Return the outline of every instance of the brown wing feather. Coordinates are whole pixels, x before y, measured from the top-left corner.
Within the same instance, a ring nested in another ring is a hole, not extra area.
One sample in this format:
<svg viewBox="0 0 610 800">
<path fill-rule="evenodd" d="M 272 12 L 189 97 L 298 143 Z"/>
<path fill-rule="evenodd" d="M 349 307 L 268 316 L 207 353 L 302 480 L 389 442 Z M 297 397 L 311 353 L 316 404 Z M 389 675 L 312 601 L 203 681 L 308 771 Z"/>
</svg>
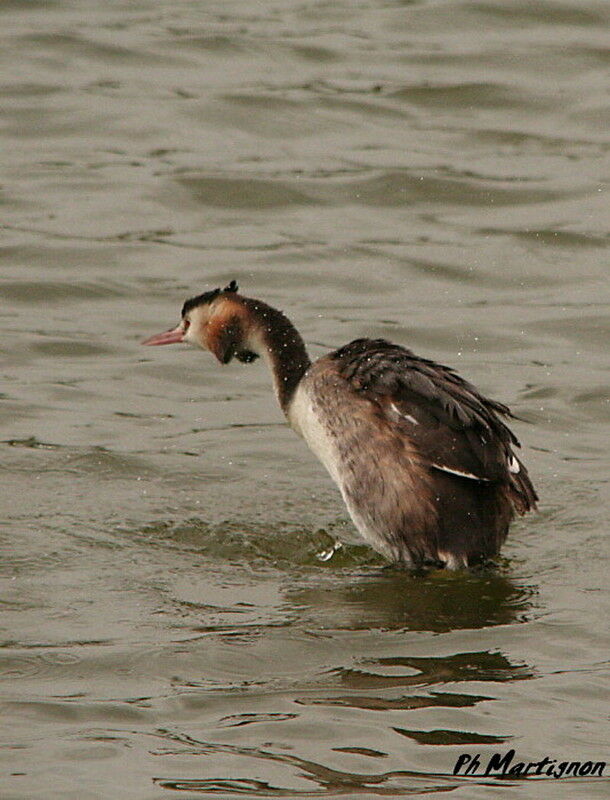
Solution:
<svg viewBox="0 0 610 800">
<path fill-rule="evenodd" d="M 498 415 L 512 417 L 508 407 L 484 396 L 471 384 L 463 379 L 450 368 L 416 356 L 410 350 L 383 340 L 358 339 L 331 354 L 341 375 L 356 391 L 381 407 L 387 417 L 414 443 L 422 458 L 431 467 L 441 468 L 488 482 L 506 482 L 510 487 L 516 510 L 521 514 L 535 506 L 536 495 L 525 468 L 514 456 L 512 448 L 520 446 L 518 440 Z M 518 463 L 519 472 L 510 471 L 515 469 Z"/>
</svg>

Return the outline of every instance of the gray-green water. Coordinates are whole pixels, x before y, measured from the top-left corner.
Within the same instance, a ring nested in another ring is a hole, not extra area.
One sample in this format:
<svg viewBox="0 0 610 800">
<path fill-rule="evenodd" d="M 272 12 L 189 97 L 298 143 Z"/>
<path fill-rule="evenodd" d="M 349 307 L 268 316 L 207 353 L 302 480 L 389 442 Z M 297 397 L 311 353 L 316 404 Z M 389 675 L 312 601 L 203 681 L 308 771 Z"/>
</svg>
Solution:
<svg viewBox="0 0 610 800">
<path fill-rule="evenodd" d="M 48 1 L 5 0 L 0 6 L 1 461 L 2 641 L 2 798 L 50 798 L 421 797 L 444 791 L 455 798 L 599 798 L 607 796 L 607 780 L 495 780 L 451 776 L 458 754 L 516 751 L 518 759 L 607 759 L 608 563 L 606 504 L 608 497 L 608 128 L 609 4 L 592 0 L 529 2 L 464 0 L 292 2 Z M 218 367 L 209 356 L 180 347 L 145 350 L 140 338 L 175 324 L 183 299 L 237 277 L 244 291 L 283 308 L 302 331 L 314 356 L 360 335 L 385 336 L 451 365 L 527 420 L 515 425 L 542 501 L 539 513 L 514 524 L 497 573 L 416 577 L 388 569 L 365 549 L 350 550 L 323 564 L 314 557 L 348 521 L 337 491 L 276 409 L 264 365 Z"/>
</svg>

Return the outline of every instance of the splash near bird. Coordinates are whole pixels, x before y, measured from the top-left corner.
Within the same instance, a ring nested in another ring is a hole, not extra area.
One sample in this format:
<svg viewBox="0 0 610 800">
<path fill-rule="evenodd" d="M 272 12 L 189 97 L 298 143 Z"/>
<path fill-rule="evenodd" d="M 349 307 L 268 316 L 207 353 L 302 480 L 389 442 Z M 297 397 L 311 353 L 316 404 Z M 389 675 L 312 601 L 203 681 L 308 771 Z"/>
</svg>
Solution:
<svg viewBox="0 0 610 800">
<path fill-rule="evenodd" d="M 501 418 L 513 416 L 505 405 L 487 398 L 448 367 L 415 355 L 412 351 L 382 339 L 357 339 L 311 363 L 301 335 L 283 313 L 261 301 L 239 294 L 236 281 L 185 301 L 179 325 L 144 341 L 146 346 L 185 342 L 211 351 L 223 365 L 235 358 L 248 364 L 262 354 L 270 365 L 277 399 L 291 427 L 302 437 L 336 482 L 352 519 L 363 540 L 390 561 L 413 567 L 430 565 L 459 570 L 497 556 L 515 513 L 522 515 L 536 507 L 537 496 L 525 467 L 513 451 L 520 443 Z"/>
</svg>

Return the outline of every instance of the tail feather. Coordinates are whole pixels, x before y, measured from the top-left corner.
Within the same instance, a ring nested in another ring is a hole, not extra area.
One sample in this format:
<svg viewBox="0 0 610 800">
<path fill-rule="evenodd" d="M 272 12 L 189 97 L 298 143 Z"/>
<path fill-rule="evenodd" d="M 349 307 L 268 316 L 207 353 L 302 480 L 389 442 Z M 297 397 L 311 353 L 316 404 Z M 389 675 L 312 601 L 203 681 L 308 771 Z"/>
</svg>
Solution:
<svg viewBox="0 0 610 800">
<path fill-rule="evenodd" d="M 536 509 L 537 506 L 538 496 L 529 477 L 527 470 L 519 459 L 517 459 L 519 466 L 519 471 L 515 473 L 510 472 L 510 496 L 516 511 L 519 515 L 523 515 L 529 511 Z"/>
</svg>

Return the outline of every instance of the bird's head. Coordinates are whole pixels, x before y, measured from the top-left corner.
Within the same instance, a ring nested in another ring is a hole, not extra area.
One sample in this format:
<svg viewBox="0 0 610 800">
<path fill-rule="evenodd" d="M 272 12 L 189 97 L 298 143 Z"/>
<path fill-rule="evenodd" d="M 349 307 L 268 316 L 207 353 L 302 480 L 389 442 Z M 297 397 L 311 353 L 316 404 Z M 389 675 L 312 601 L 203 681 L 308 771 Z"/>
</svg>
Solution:
<svg viewBox="0 0 610 800">
<path fill-rule="evenodd" d="M 217 288 L 187 300 L 183 305 L 180 323 L 174 328 L 146 339 L 141 344 L 152 346 L 184 342 L 211 351 L 221 363 L 226 364 L 234 357 L 243 362 L 251 362 L 259 356 L 252 348 L 253 331 L 248 316 L 247 299 L 239 296 L 237 282 L 233 280 L 223 289 Z"/>
</svg>

